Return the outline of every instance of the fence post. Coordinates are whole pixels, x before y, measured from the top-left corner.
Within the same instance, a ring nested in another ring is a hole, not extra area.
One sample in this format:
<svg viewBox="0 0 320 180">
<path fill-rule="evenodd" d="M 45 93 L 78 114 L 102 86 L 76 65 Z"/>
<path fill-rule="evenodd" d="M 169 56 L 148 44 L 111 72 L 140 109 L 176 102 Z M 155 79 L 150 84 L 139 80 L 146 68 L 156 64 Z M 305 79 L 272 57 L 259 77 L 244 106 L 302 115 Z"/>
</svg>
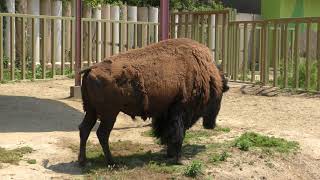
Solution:
<svg viewBox="0 0 320 180">
<path fill-rule="evenodd" d="M 127 45 L 128 43 L 128 49 L 130 49 L 134 48 L 135 40 L 136 42 L 135 35 L 135 24 L 129 23 L 128 26 L 128 40 Z M 136 23 L 137 21 L 137 6 L 129 6 L 127 7 L 128 13 L 128 22 L 131 22 Z"/>
<path fill-rule="evenodd" d="M 283 83 L 284 88 L 287 88 L 288 86 L 288 25 L 287 22 L 284 26 L 284 49 L 283 54 L 284 52 L 283 56 L 284 60 L 284 85 Z"/>
<path fill-rule="evenodd" d="M 299 32 L 300 28 L 300 24 L 298 22 L 295 26 L 295 36 L 294 53 L 294 63 L 295 61 L 294 66 L 294 86 L 297 90 L 299 87 L 299 67 L 300 61 L 299 52 L 299 48 L 300 30 Z"/>
<path fill-rule="evenodd" d="M 248 51 L 247 35 L 247 23 L 244 23 L 244 40 L 243 38 L 244 44 L 243 59 L 243 69 L 242 80 L 245 81 L 246 81 L 247 75 L 247 69 L 248 53 L 247 55 Z"/>
<path fill-rule="evenodd" d="M 4 68 L 3 63 L 3 43 L 0 43 L 0 82 L 4 80 L 3 73 Z M 2 29 L 3 25 L 3 16 L 0 16 L 0 28 L 1 26 L 0 31 L 0 42 L 3 42 L 3 27 Z"/>
<path fill-rule="evenodd" d="M 273 45 L 272 51 L 273 65 L 273 85 L 275 88 L 278 84 L 278 78 L 277 80 L 278 76 L 277 77 L 278 69 L 278 50 L 277 45 L 278 39 L 278 35 L 277 28 L 278 30 L 278 25 L 276 22 L 274 25 L 273 37 L 273 41 L 272 45 Z"/>
<path fill-rule="evenodd" d="M 119 38 L 119 29 L 120 11 L 119 6 L 111 6 L 111 12 L 110 14 L 111 20 L 115 21 L 113 22 L 112 23 L 112 54 L 118 54 L 119 52 L 119 43 L 120 45 Z"/>
<path fill-rule="evenodd" d="M 146 24 L 139 24 L 138 27 L 138 45 L 140 48 L 145 46 L 147 43 L 147 28 Z M 138 21 L 143 22 L 148 22 L 148 7 L 138 7 Z"/>
<path fill-rule="evenodd" d="M 59 63 L 61 62 L 62 37 L 62 20 L 60 19 L 54 19 L 54 24 L 53 33 L 56 33 L 55 39 L 54 37 L 53 40 L 54 44 L 53 42 L 55 52 L 53 53 L 56 53 L 54 61 Z M 53 0 L 51 1 L 52 7 L 52 15 L 55 16 L 62 17 L 62 1 L 60 0 Z M 53 55 L 52 57 L 54 57 Z"/>
<path fill-rule="evenodd" d="M 318 23 L 317 26 L 317 63 L 318 67 L 317 65 L 318 69 L 317 67 L 318 72 L 317 83 L 317 91 L 320 91 L 320 23 Z"/>
<path fill-rule="evenodd" d="M 104 25 L 104 31 L 103 35 L 104 43 L 103 50 L 104 54 L 104 58 L 106 58 L 110 56 L 111 54 L 111 39 L 110 32 L 111 34 L 110 12 L 110 5 L 103 5 L 102 7 L 101 18 L 107 21 L 103 23 Z"/>
<path fill-rule="evenodd" d="M 307 37 L 306 42 L 306 74 L 305 89 L 308 90 L 310 89 L 310 79 L 311 71 L 310 64 L 311 66 L 310 52 L 311 32 L 311 22 L 308 22 L 307 25 L 307 29 L 306 34 L 307 32 L 306 39 Z"/>
<path fill-rule="evenodd" d="M 158 8 L 153 7 L 149 7 L 149 22 L 154 23 L 158 23 L 159 19 L 158 14 L 159 16 L 159 12 Z M 153 28 L 149 29 L 149 42 L 158 42 L 158 30 L 157 25 L 152 25 L 151 27 Z"/>
<path fill-rule="evenodd" d="M 256 50 L 257 52 L 256 45 L 256 23 L 253 23 L 252 26 L 252 52 L 251 50 L 252 55 L 251 58 L 252 56 L 251 65 L 251 82 L 255 82 L 255 74 L 256 58 Z"/>
</svg>

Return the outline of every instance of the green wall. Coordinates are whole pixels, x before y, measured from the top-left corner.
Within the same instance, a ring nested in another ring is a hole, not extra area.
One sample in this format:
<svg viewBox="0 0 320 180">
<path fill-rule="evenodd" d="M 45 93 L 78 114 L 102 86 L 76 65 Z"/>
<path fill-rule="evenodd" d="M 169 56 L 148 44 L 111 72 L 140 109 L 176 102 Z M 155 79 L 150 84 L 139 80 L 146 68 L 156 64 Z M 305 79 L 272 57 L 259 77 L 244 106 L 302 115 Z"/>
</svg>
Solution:
<svg viewBox="0 0 320 180">
<path fill-rule="evenodd" d="M 301 17 L 320 17 L 320 0 L 262 0 L 261 6 L 261 10 L 262 16 L 265 19 L 280 18 Z"/>
</svg>

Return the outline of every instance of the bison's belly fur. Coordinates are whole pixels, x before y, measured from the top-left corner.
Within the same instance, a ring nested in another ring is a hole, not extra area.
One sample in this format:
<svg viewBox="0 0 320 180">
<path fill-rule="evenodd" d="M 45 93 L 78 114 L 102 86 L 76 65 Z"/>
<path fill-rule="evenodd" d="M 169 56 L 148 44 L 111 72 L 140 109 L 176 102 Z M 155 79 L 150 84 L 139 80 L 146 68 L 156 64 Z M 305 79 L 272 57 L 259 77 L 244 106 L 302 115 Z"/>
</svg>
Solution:
<svg viewBox="0 0 320 180">
<path fill-rule="evenodd" d="M 168 156 L 174 157 L 177 161 L 180 156 L 182 142 L 186 130 L 190 127 L 201 117 L 214 121 L 219 111 L 223 91 L 227 89 L 226 83 L 217 68 L 212 61 L 212 57 L 208 48 L 194 41 L 186 39 L 178 39 L 165 41 L 140 49 L 130 51 L 126 53 L 114 56 L 83 71 L 84 73 L 82 87 L 83 104 L 86 115 L 83 122 L 80 127 L 81 144 L 85 144 L 88 134 L 97 118 L 100 118 L 101 123 L 97 133 L 105 154 L 107 162 L 111 162 L 111 156 L 108 145 L 108 138 L 118 113 L 121 111 L 133 117 L 140 116 L 145 119 L 150 116 L 153 120 L 153 128 L 157 137 L 160 138 L 162 143 L 168 145 Z M 79 158 L 80 162 L 85 161 L 85 148 L 81 147 Z"/>
</svg>

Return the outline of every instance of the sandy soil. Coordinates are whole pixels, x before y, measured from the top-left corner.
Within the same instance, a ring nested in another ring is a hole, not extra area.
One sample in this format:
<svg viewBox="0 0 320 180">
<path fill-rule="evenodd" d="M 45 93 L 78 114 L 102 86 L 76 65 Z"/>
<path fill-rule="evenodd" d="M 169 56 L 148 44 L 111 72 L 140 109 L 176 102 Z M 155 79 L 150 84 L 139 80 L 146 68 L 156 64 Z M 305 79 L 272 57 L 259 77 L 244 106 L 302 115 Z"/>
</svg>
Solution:
<svg viewBox="0 0 320 180">
<path fill-rule="evenodd" d="M 69 88 L 73 84 L 73 80 L 57 80 L 49 81 L 20 83 L 0 84 L 0 146 L 9 149 L 24 146 L 31 146 L 35 151 L 26 157 L 38 160 L 36 164 L 29 164 L 22 160 L 19 165 L 10 165 L 6 164 L 0 167 L 0 179 L 39 179 L 67 179 L 81 176 L 81 170 L 76 164 L 77 155 L 63 145 L 64 142 L 78 142 L 78 134 L 77 127 L 83 117 L 82 106 L 80 100 L 69 99 Z M 283 161 L 273 162 L 275 168 L 268 168 L 256 166 L 243 165 L 240 169 L 230 165 L 215 168 L 209 171 L 222 179 L 247 179 L 251 178 L 258 179 L 320 179 L 320 99 L 300 96 L 287 96 L 269 97 L 245 95 L 240 92 L 241 84 L 231 84 L 232 88 L 225 96 L 219 118 L 218 124 L 232 129 L 227 138 L 232 138 L 246 131 L 253 131 L 297 141 L 301 144 L 301 151 L 296 157 Z M 141 132 L 147 131 L 149 122 L 140 120 L 133 121 L 124 114 L 119 114 L 114 130 L 111 135 L 111 141 L 126 140 L 147 144 L 152 143 L 152 138 L 141 137 Z M 97 141 L 95 133 L 91 133 L 90 140 Z"/>
</svg>

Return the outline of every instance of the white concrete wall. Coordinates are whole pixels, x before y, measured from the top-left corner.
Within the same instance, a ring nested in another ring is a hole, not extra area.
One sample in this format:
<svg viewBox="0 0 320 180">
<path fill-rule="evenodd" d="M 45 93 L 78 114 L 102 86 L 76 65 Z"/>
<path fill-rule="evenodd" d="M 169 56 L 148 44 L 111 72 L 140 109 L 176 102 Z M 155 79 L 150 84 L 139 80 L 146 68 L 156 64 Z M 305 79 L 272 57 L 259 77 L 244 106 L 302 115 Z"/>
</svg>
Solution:
<svg viewBox="0 0 320 180">
<path fill-rule="evenodd" d="M 115 47 L 113 47 L 112 52 L 114 54 L 118 54 L 119 52 L 119 46 L 120 40 L 119 33 L 120 35 L 119 30 L 120 30 L 119 27 L 119 23 L 114 23 L 113 25 L 112 32 L 113 30 L 113 35 L 112 39 L 115 44 Z M 120 10 L 119 6 L 111 6 L 111 9 L 110 14 L 111 20 L 118 21 L 120 20 Z"/>
<path fill-rule="evenodd" d="M 127 9 L 127 13 L 128 15 L 127 20 L 131 22 L 137 22 L 137 6 L 128 6 Z M 130 39 L 127 40 L 129 41 L 128 44 L 129 48 L 134 48 L 134 33 L 135 35 L 134 25 L 131 24 L 128 26 L 129 30 L 128 28 Z"/>
<path fill-rule="evenodd" d="M 55 33 L 55 39 L 53 39 L 54 43 L 55 54 L 56 60 L 55 58 L 55 62 L 59 63 L 60 62 L 61 62 L 62 43 L 62 21 L 60 20 L 54 20 L 54 32 L 51 33 Z M 57 16 L 61 17 L 62 15 L 62 1 L 60 0 L 53 0 L 51 1 L 52 9 L 52 13 L 51 11 L 52 16 Z"/>
</svg>

